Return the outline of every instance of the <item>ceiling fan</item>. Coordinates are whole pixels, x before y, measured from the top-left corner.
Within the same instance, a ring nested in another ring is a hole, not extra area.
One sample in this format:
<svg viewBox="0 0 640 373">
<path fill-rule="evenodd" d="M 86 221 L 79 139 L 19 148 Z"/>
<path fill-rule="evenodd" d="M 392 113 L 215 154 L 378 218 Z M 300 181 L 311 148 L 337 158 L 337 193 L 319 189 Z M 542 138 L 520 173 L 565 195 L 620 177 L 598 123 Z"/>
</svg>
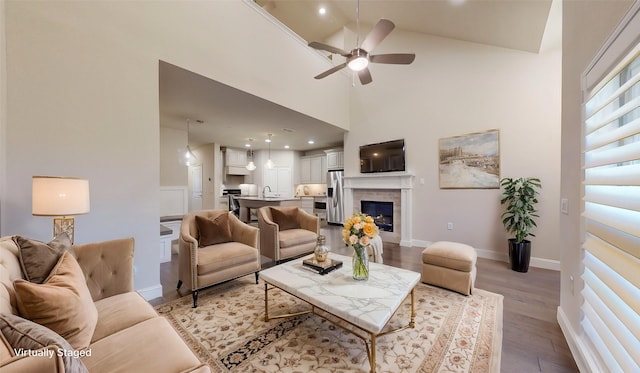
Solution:
<svg viewBox="0 0 640 373">
<path fill-rule="evenodd" d="M 383 54 L 373 55 L 369 53 L 383 40 L 388 36 L 395 27 L 394 23 L 386 19 L 380 19 L 370 32 L 369 32 L 360 46 L 358 48 L 360 31 L 359 20 L 359 1 L 356 9 L 357 17 L 357 26 L 356 47 L 350 51 L 346 51 L 320 42 L 312 42 L 308 45 L 315 49 L 323 50 L 346 57 L 346 61 L 314 77 L 316 79 L 321 79 L 342 69 L 348 67 L 358 74 L 359 80 L 363 86 L 372 82 L 371 74 L 368 68 L 368 63 L 395 64 L 411 64 L 415 58 L 415 54 Z"/>
</svg>

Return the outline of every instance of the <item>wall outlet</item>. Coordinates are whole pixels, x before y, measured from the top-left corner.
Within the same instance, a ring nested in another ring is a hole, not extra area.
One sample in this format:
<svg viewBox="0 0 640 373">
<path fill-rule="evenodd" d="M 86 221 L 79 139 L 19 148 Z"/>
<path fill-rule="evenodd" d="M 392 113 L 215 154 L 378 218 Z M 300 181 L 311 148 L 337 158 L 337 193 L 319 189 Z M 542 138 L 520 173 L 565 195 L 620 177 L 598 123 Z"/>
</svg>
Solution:
<svg viewBox="0 0 640 373">
<path fill-rule="evenodd" d="M 571 274 L 569 277 L 570 283 L 570 289 L 571 295 L 575 295 L 574 292 L 574 278 Z"/>
<path fill-rule="evenodd" d="M 447 225 L 447 229 L 449 230 L 453 230 L 453 224 L 452 222 L 448 222 Z"/>
</svg>

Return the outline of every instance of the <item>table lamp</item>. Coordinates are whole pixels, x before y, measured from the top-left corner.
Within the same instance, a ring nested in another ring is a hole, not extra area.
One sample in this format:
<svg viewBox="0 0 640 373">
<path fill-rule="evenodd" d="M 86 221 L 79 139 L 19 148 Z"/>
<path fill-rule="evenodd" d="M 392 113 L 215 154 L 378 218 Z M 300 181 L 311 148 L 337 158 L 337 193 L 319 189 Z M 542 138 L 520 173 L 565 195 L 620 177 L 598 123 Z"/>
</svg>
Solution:
<svg viewBox="0 0 640 373">
<path fill-rule="evenodd" d="M 76 215 L 85 214 L 90 211 L 89 182 L 85 179 L 65 177 L 39 176 L 32 176 L 32 215 L 37 216 L 56 216 L 53 220 L 53 234 L 54 238 L 63 232 L 67 233 L 73 244 L 74 241 L 74 218 L 68 215 Z"/>
</svg>

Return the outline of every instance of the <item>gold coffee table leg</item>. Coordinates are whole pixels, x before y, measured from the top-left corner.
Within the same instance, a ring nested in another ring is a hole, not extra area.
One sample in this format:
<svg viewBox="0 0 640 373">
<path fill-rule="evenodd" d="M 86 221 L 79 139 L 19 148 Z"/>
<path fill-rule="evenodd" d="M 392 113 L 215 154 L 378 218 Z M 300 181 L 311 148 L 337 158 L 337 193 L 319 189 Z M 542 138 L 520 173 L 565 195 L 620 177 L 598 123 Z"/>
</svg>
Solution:
<svg viewBox="0 0 640 373">
<path fill-rule="evenodd" d="M 371 352 L 370 361 L 371 373 L 375 373 L 376 369 L 376 335 L 372 333 L 371 334 Z"/>
</svg>

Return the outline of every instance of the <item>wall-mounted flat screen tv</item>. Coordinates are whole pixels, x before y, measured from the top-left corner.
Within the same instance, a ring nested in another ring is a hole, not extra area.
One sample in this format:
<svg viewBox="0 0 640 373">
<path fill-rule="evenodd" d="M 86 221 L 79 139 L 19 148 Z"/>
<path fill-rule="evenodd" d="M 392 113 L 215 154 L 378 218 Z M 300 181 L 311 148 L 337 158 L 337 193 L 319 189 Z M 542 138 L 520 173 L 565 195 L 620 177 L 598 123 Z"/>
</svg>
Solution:
<svg viewBox="0 0 640 373">
<path fill-rule="evenodd" d="M 405 171 L 405 150 L 404 139 L 360 146 L 360 161 L 361 173 L 391 172 L 394 171 Z"/>
</svg>

